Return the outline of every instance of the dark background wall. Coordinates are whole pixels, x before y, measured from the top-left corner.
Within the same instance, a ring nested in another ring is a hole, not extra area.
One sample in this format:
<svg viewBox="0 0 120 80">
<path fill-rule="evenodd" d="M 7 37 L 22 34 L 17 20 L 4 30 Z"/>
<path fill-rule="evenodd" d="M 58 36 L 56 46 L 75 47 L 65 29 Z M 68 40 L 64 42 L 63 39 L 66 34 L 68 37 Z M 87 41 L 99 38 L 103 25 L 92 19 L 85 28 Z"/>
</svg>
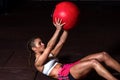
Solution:
<svg viewBox="0 0 120 80">
<path fill-rule="evenodd" d="M 37 35 L 41 35 L 45 43 L 48 41 L 54 32 L 55 29 L 52 23 L 52 18 L 51 16 L 53 12 L 54 8 L 56 4 L 62 1 L 63 0 L 55 1 L 32 1 L 24 0 L 26 1 L 12 0 L 0 0 L 0 15 L 0 54 L 1 52 L 0 59 L 0 76 L 1 80 L 12 80 L 33 80 L 33 73 L 31 68 L 28 63 L 28 59 L 29 55 L 26 49 L 26 44 L 27 42 L 32 36 Z M 119 52 L 120 44 L 120 22 L 119 24 L 120 12 L 120 2 L 116 1 L 74 1 L 70 0 L 73 2 L 79 7 L 80 11 L 80 15 L 79 22 L 74 29 L 73 29 L 69 31 L 69 35 L 67 41 L 64 46 L 59 56 L 58 56 L 62 63 L 72 62 L 73 61 L 77 60 L 82 57 L 92 53 L 103 51 L 106 51 L 116 59 L 120 62 L 120 56 Z M 44 76 L 39 75 L 39 78 L 43 80 L 48 80 L 48 78 Z M 7 75 L 9 77 L 6 77 L 6 73 Z"/>
</svg>

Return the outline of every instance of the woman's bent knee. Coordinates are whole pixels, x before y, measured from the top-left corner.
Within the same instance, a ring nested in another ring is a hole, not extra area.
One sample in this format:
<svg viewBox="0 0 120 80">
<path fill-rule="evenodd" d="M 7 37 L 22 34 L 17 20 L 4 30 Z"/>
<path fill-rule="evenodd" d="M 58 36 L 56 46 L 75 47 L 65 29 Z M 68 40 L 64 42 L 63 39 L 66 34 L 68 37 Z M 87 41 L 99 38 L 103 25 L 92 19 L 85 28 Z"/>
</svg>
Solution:
<svg viewBox="0 0 120 80">
<path fill-rule="evenodd" d="M 108 53 L 106 52 L 102 52 L 103 57 L 105 61 L 109 59 L 110 57 Z"/>
<path fill-rule="evenodd" d="M 92 60 L 90 60 L 91 65 L 92 67 L 96 67 L 99 63 L 98 60 L 94 59 Z"/>
<path fill-rule="evenodd" d="M 106 52 L 102 52 L 99 54 L 101 58 L 99 60 L 100 62 L 104 61 L 109 58 L 109 54 Z"/>
</svg>

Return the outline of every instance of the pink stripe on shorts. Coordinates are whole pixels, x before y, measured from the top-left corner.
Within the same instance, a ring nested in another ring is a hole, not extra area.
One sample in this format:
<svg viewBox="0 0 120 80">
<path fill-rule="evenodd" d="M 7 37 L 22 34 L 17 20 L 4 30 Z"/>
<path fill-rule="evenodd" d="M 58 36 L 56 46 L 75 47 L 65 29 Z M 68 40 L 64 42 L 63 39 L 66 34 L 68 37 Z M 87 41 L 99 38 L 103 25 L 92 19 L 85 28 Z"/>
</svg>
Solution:
<svg viewBox="0 0 120 80">
<path fill-rule="evenodd" d="M 59 71 L 58 76 L 58 80 L 69 80 L 68 73 L 69 75 L 70 69 L 71 67 L 80 62 L 80 60 L 73 63 L 65 64 L 64 64 Z"/>
</svg>

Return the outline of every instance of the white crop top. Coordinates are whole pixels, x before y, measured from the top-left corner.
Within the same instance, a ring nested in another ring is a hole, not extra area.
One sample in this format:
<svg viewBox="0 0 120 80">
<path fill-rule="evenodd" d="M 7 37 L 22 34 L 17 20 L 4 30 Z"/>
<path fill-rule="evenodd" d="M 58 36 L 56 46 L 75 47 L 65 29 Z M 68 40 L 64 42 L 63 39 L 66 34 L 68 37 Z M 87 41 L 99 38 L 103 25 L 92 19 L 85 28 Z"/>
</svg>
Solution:
<svg viewBox="0 0 120 80">
<path fill-rule="evenodd" d="M 58 63 L 58 59 L 54 58 L 53 58 L 45 64 L 44 63 L 44 67 L 42 73 L 48 76 L 52 70 Z M 51 53 L 49 56 L 53 56 Z"/>
</svg>

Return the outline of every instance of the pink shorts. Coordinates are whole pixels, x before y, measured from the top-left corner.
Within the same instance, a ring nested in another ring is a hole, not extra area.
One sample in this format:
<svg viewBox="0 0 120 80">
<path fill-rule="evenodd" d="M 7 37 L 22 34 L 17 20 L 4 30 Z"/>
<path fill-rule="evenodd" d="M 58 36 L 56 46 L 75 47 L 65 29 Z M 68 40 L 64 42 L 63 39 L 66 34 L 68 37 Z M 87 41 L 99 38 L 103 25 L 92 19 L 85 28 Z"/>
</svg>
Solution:
<svg viewBox="0 0 120 80">
<path fill-rule="evenodd" d="M 70 73 L 70 68 L 76 64 L 80 62 L 80 60 L 73 63 L 65 64 L 64 64 L 59 71 L 58 76 L 58 80 L 69 80 L 68 74 Z"/>
</svg>

